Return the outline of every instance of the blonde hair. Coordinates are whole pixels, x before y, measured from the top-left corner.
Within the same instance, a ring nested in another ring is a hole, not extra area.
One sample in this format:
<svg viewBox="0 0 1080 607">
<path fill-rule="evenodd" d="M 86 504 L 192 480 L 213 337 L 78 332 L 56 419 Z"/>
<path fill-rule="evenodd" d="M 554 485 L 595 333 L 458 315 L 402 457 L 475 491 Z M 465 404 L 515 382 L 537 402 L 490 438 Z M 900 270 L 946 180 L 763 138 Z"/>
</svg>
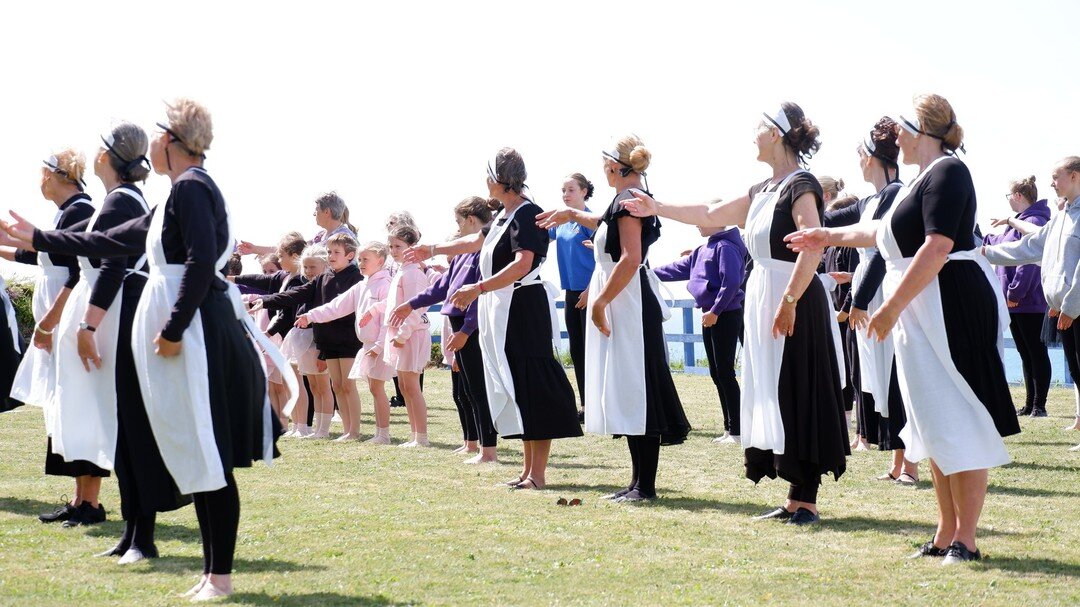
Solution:
<svg viewBox="0 0 1080 607">
<path fill-rule="evenodd" d="M 213 137 L 213 129 L 211 115 L 206 107 L 193 100 L 186 98 L 179 98 L 170 103 L 166 103 L 166 114 L 169 130 L 173 132 L 190 154 L 194 156 L 202 156 L 210 147 Z"/>
<path fill-rule="evenodd" d="M 82 183 L 84 179 L 86 164 L 86 160 L 83 153 L 69 147 L 56 152 L 52 155 L 55 157 L 58 171 L 51 171 L 57 175 L 72 183 L 81 190 L 83 189 Z"/>
<path fill-rule="evenodd" d="M 316 260 L 321 262 L 324 264 L 328 263 L 328 252 L 326 247 L 320 244 L 307 246 L 301 254 L 300 259 L 301 265 L 307 260 Z"/>
<path fill-rule="evenodd" d="M 1069 172 L 1080 173 L 1080 157 L 1076 156 L 1070 156 L 1063 159 L 1058 165 L 1061 168 Z"/>
<path fill-rule="evenodd" d="M 619 162 L 629 168 L 638 173 L 644 173 L 649 167 L 651 160 L 651 153 L 645 146 L 643 142 L 637 135 L 629 134 L 618 140 L 615 145 L 615 150 L 617 153 Z"/>
<path fill-rule="evenodd" d="M 922 94 L 915 96 L 913 102 L 915 113 L 921 130 L 930 136 L 941 140 L 943 149 L 950 152 L 962 147 L 964 132 L 956 120 L 956 114 L 948 100 L 937 94 Z"/>
<path fill-rule="evenodd" d="M 376 241 L 370 241 L 359 248 L 359 252 L 370 252 L 385 260 L 389 255 L 389 250 L 386 244 Z"/>
<path fill-rule="evenodd" d="M 843 179 L 830 177 L 831 176 L 820 176 L 818 180 L 822 188 L 825 195 L 831 199 L 829 200 L 836 198 L 845 186 Z"/>
<path fill-rule="evenodd" d="M 338 246 L 342 248 L 346 254 L 357 252 L 358 244 L 356 239 L 349 235 L 344 233 L 337 233 L 328 238 L 325 243 L 328 250 L 332 246 Z"/>
</svg>

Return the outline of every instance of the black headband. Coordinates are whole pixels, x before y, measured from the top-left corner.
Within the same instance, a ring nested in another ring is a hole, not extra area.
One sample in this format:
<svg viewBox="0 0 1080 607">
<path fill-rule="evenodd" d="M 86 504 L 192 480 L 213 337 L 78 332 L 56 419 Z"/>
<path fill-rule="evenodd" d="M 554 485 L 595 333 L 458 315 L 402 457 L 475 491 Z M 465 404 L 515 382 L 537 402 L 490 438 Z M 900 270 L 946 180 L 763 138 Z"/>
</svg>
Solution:
<svg viewBox="0 0 1080 607">
<path fill-rule="evenodd" d="M 191 150 L 191 148 L 173 131 L 165 125 L 159 122 L 155 125 L 165 131 L 170 137 L 170 143 L 177 143 L 188 155 L 205 160 L 206 158 L 205 153 L 197 153 Z"/>
</svg>

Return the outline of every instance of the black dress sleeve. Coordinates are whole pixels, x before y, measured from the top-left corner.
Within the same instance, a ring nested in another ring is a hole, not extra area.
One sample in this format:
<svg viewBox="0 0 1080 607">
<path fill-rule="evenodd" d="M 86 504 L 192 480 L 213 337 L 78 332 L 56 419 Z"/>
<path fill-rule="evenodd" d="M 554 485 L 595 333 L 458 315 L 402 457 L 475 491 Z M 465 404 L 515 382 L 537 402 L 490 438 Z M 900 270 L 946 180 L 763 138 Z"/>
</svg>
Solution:
<svg viewBox="0 0 1080 607">
<path fill-rule="evenodd" d="M 602 221 L 607 224 L 607 233 L 605 247 L 605 251 L 616 263 L 621 257 L 622 248 L 621 241 L 621 235 L 618 229 L 618 220 L 623 217 L 631 217 L 631 212 L 621 205 L 622 201 L 633 197 L 633 193 L 630 189 L 617 195 L 602 217 Z M 643 259 L 647 254 L 648 249 L 659 237 L 660 231 L 659 219 L 655 217 L 641 218 L 641 246 Z"/>
<path fill-rule="evenodd" d="M 824 220 L 824 227 L 843 227 L 853 225 L 859 222 L 863 211 L 869 199 L 865 198 L 844 208 L 831 211 L 825 211 Z"/>
<path fill-rule="evenodd" d="M 39 251 L 100 258 L 119 256 L 140 255 L 146 250 L 146 239 L 154 211 L 103 232 L 83 232 L 56 230 L 43 231 L 35 230 L 32 240 L 34 248 Z"/>
<path fill-rule="evenodd" d="M 926 183 L 922 193 L 922 213 L 925 231 L 925 235 L 938 234 L 949 238 L 956 243 L 963 241 L 963 249 L 971 249 L 973 225 L 966 225 L 965 217 L 969 214 L 968 205 L 973 197 L 973 186 L 969 173 L 963 163 L 946 161 L 926 177 Z"/>
<path fill-rule="evenodd" d="M 185 255 L 184 268 L 180 281 L 177 299 L 172 309 L 171 315 L 161 332 L 162 337 L 173 342 L 178 342 L 205 298 L 215 278 L 217 261 L 221 250 L 217 238 L 216 219 L 213 212 L 214 202 L 208 187 L 197 180 L 182 180 L 175 183 L 166 211 L 165 222 L 174 222 L 178 229 Z"/>
<path fill-rule="evenodd" d="M 92 205 L 77 203 L 68 207 L 62 214 L 57 226 L 60 229 L 71 231 L 75 225 L 89 220 L 93 215 L 95 211 Z M 76 257 L 68 255 L 49 256 L 54 266 L 62 266 L 68 269 L 69 276 L 65 284 L 65 288 L 72 289 L 78 283 L 80 276 L 80 268 Z"/>
<path fill-rule="evenodd" d="M 265 293 L 272 294 L 279 292 L 284 281 L 288 278 L 289 274 L 283 270 L 272 274 L 244 274 L 233 277 L 235 284 L 254 288 L 260 290 Z"/>
<path fill-rule="evenodd" d="M 536 217 L 541 211 L 540 207 L 532 203 L 527 203 L 517 211 L 508 229 L 511 254 L 520 251 L 531 251 L 540 259 L 546 257 L 550 240 L 548 230 L 536 226 Z"/>
<path fill-rule="evenodd" d="M 19 249 L 15 251 L 13 259 L 16 262 L 29 265 L 38 265 L 38 255 L 36 251 L 28 251 L 23 249 Z"/>
<path fill-rule="evenodd" d="M 820 184 L 812 174 L 803 172 L 793 177 L 777 201 L 777 212 L 782 212 L 791 215 L 793 208 L 794 202 L 807 193 L 813 194 L 819 214 L 823 214 L 824 210 L 823 195 L 823 190 Z"/>
<path fill-rule="evenodd" d="M 119 256 L 117 257 L 102 258 L 100 266 L 100 274 L 92 289 L 89 299 L 89 304 L 106 310 L 111 306 L 123 283 L 128 268 L 129 256 Z M 100 231 L 115 227 L 145 214 L 142 207 L 132 198 L 126 195 L 117 193 L 107 198 L 95 225 L 95 229 Z M 108 200 L 114 196 L 117 200 Z"/>
<path fill-rule="evenodd" d="M 868 266 L 860 283 L 855 288 L 851 306 L 862 310 L 867 310 L 871 302 L 881 285 L 886 274 L 886 265 L 884 259 L 879 251 L 875 251 L 867 262 Z"/>
<path fill-rule="evenodd" d="M 263 302 L 263 307 L 268 310 L 276 310 L 291 306 L 296 306 L 308 304 L 312 302 L 314 294 L 320 291 L 324 279 L 323 274 L 311 281 L 305 282 L 280 293 L 271 293 L 260 298 Z"/>
</svg>

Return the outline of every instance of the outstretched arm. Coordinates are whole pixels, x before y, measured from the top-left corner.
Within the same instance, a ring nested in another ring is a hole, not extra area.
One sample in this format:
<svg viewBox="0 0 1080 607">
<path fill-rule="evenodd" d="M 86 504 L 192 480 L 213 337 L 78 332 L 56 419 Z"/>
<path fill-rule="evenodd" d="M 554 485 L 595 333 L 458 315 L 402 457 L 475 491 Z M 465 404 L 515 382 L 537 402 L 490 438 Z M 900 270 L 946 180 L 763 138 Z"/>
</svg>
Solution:
<svg viewBox="0 0 1080 607">
<path fill-rule="evenodd" d="M 622 201 L 623 206 L 635 216 L 644 217 L 655 215 L 672 219 L 684 223 L 701 226 L 715 226 L 736 225 L 744 227 L 751 203 L 750 197 L 745 195 L 726 202 L 718 199 L 707 203 L 666 203 L 658 201 L 643 192 L 635 190 L 632 198 Z"/>
</svg>

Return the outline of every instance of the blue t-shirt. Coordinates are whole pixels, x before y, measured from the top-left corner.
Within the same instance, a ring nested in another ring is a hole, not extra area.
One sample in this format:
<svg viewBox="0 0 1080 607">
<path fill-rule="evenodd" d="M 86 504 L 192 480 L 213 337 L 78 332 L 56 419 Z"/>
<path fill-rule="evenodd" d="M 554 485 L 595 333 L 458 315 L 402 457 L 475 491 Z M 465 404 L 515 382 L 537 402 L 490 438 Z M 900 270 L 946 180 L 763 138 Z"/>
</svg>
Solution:
<svg viewBox="0 0 1080 607">
<path fill-rule="evenodd" d="M 583 245 L 583 241 L 592 239 L 594 232 L 576 223 L 570 222 L 549 230 L 549 237 L 556 242 L 557 259 L 561 285 L 564 290 L 580 291 L 587 288 L 594 269 L 595 262 L 593 251 Z"/>
</svg>

